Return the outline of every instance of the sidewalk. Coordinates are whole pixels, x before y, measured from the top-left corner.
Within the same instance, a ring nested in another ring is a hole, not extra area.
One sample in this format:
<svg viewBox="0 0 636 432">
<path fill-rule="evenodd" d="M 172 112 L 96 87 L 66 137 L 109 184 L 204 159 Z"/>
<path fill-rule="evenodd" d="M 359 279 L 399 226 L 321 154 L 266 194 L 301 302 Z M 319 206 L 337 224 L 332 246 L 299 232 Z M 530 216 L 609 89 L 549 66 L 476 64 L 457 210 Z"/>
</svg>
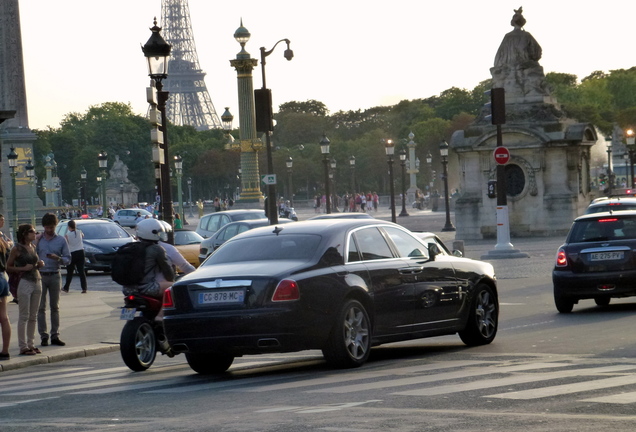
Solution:
<svg viewBox="0 0 636 432">
<path fill-rule="evenodd" d="M 18 356 L 17 328 L 18 304 L 8 303 L 8 311 L 12 329 L 10 348 L 11 360 L 0 361 L 0 371 L 7 371 L 39 364 L 49 363 L 101 354 L 119 350 L 119 337 L 124 324 L 119 318 L 120 310 L 123 304 L 123 297 L 120 286 L 111 281 L 109 277 L 103 277 L 90 273 L 88 277 L 88 294 L 80 294 L 79 278 L 75 275 L 69 294 L 61 293 L 60 321 L 60 337 L 67 345 L 63 347 L 57 346 L 40 347 L 40 336 L 36 333 L 35 344 L 43 353 L 33 356 Z M 525 278 L 549 275 L 553 265 L 554 254 L 562 239 L 544 238 L 528 238 L 526 239 L 512 239 L 515 247 L 529 254 L 530 258 L 498 260 L 489 261 L 494 265 L 499 280 Z M 397 223 L 413 231 L 429 231 L 435 233 L 451 248 L 455 239 L 455 232 L 441 232 L 445 222 L 445 213 L 426 210 L 408 209 L 410 216 L 397 218 Z M 496 240 L 480 240 L 465 243 L 465 257 L 478 259 L 494 247 Z M 300 220 L 305 220 L 316 215 L 314 208 L 300 208 L 296 211 Z M 390 210 L 384 208 L 370 214 L 378 219 L 391 220 Z M 195 230 L 199 219 L 196 213 L 192 218 L 186 214 L 187 224 L 185 228 Z M 47 310 L 47 317 L 50 321 L 50 314 Z M 62 278 L 66 276 L 62 269 Z"/>
</svg>

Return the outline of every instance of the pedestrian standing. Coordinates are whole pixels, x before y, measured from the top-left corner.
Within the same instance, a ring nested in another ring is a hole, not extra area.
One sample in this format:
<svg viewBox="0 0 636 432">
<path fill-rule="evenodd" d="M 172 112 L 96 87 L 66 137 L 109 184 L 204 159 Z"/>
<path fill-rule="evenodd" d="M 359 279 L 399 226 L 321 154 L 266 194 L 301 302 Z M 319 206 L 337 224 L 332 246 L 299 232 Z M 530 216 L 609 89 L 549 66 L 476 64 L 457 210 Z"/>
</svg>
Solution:
<svg viewBox="0 0 636 432">
<path fill-rule="evenodd" d="M 0 352 L 0 360 L 6 360 L 10 359 L 9 348 L 11 333 L 11 327 L 7 311 L 9 291 L 8 278 L 6 272 L 7 261 L 13 242 L 0 231 L 0 324 L 2 339 L 2 349 Z M 4 227 L 4 216 L 0 213 L 0 228 Z"/>
<path fill-rule="evenodd" d="M 36 247 L 38 255 L 44 262 L 44 267 L 39 271 L 42 278 L 42 294 L 38 314 L 38 329 L 41 339 L 41 346 L 49 346 L 49 336 L 51 344 L 61 346 L 66 345 L 59 337 L 59 309 L 61 286 L 60 268 L 62 264 L 69 265 L 71 261 L 71 256 L 67 242 L 65 238 L 56 234 L 55 229 L 57 222 L 57 217 L 51 213 L 47 213 L 42 218 L 42 225 L 45 231 L 36 240 Z M 48 332 L 46 315 L 47 305 L 47 297 L 50 301 L 51 333 Z"/>
<path fill-rule="evenodd" d="M 71 261 L 67 268 L 66 281 L 62 291 L 68 293 L 72 280 L 75 269 L 77 269 L 80 279 L 82 293 L 87 293 L 87 281 L 84 267 L 85 255 L 83 240 L 84 235 L 82 231 L 77 229 L 75 221 L 72 220 L 68 222 L 68 230 L 64 237 L 68 244 L 71 255 Z"/>
<path fill-rule="evenodd" d="M 34 346 L 35 331 L 39 304 L 42 292 L 41 276 L 38 269 L 43 267 L 44 263 L 38 256 L 34 243 L 36 236 L 36 232 L 33 226 L 29 224 L 24 224 L 19 226 L 17 233 L 18 242 L 11 251 L 7 263 L 7 271 L 20 273 L 21 277 L 18 287 L 19 315 L 18 322 L 18 342 L 20 350 L 20 355 L 33 355 L 41 353 L 39 349 Z"/>
<path fill-rule="evenodd" d="M 183 224 L 181 219 L 179 213 L 175 213 L 174 226 L 175 229 L 183 229 Z"/>
</svg>

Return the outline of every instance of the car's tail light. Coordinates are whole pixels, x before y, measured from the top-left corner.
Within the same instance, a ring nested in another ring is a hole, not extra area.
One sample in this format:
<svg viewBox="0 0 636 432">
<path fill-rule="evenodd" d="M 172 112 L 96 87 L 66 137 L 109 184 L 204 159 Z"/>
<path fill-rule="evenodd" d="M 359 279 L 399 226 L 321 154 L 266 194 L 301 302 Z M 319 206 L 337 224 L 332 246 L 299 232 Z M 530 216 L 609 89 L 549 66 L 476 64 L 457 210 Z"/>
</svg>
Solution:
<svg viewBox="0 0 636 432">
<path fill-rule="evenodd" d="M 199 252 L 201 256 L 202 255 L 207 255 L 208 251 L 208 248 L 204 247 L 201 247 Z"/>
<path fill-rule="evenodd" d="M 300 296 L 298 285 L 295 281 L 289 279 L 285 279 L 280 281 L 276 288 L 272 297 L 272 302 L 285 301 L 290 301 L 299 300 Z"/>
<path fill-rule="evenodd" d="M 174 303 L 172 295 L 172 287 L 170 287 L 164 291 L 163 300 L 163 308 L 172 308 L 174 307 Z"/>
<path fill-rule="evenodd" d="M 557 253 L 556 260 L 556 266 L 559 267 L 565 267 L 568 265 L 567 258 L 565 251 L 563 249 L 559 249 Z"/>
</svg>

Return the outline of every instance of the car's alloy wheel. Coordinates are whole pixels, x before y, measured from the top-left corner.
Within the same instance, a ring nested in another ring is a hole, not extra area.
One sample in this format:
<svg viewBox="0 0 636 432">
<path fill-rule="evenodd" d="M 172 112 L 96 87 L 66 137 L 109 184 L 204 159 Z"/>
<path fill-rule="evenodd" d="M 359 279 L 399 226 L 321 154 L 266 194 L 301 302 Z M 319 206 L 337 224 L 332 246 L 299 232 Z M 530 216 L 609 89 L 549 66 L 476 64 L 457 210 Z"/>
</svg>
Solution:
<svg viewBox="0 0 636 432">
<path fill-rule="evenodd" d="M 488 344 L 492 342 L 496 335 L 498 327 L 498 314 L 499 310 L 497 298 L 492 288 L 485 284 L 479 284 L 476 288 L 466 326 L 459 334 L 460 338 L 466 345 L 473 346 Z"/>
<path fill-rule="evenodd" d="M 156 345 L 155 334 L 151 324 L 146 320 L 142 318 L 137 318 L 127 322 L 122 331 L 120 339 L 120 352 L 125 364 L 133 371 L 143 371 L 149 368 L 154 362 L 156 355 Z"/>
<path fill-rule="evenodd" d="M 358 367 L 365 363 L 370 354 L 371 342 L 371 325 L 367 311 L 361 303 L 355 300 L 348 300 L 341 309 L 337 317 L 326 345 L 323 349 L 323 354 L 327 362 L 333 366 L 341 368 L 345 368 Z"/>
</svg>

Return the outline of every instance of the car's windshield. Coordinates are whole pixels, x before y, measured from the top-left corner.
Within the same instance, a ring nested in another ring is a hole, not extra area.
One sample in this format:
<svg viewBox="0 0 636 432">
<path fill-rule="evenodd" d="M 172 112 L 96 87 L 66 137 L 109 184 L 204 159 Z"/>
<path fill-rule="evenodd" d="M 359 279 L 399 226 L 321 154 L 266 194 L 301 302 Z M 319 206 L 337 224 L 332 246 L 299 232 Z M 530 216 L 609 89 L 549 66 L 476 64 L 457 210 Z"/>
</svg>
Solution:
<svg viewBox="0 0 636 432">
<path fill-rule="evenodd" d="M 636 217 L 621 218 L 611 216 L 599 219 L 590 219 L 575 221 L 568 239 L 568 243 L 599 241 L 617 240 L 628 239 L 636 239 Z"/>
<path fill-rule="evenodd" d="M 290 260 L 307 261 L 314 255 L 321 240 L 321 236 L 308 234 L 290 234 L 288 235 L 270 235 L 259 237 L 251 237 L 243 239 L 237 239 L 226 243 L 205 261 L 204 266 L 225 263 L 230 263 L 267 260 Z"/>
<path fill-rule="evenodd" d="M 115 223 L 107 223 L 103 224 L 78 224 L 77 228 L 83 232 L 85 240 L 108 239 L 126 238 L 131 236 L 129 233 Z"/>
</svg>

